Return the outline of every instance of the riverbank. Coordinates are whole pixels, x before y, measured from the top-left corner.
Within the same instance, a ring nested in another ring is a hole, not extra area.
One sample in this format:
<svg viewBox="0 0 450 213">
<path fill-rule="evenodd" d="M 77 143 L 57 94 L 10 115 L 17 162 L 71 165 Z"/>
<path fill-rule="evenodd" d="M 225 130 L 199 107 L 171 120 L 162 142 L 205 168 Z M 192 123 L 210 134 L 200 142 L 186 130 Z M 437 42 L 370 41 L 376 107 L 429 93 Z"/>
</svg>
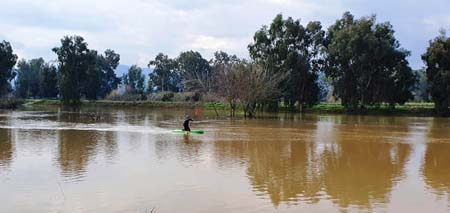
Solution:
<svg viewBox="0 0 450 213">
<path fill-rule="evenodd" d="M 206 103 L 198 102 L 175 102 L 153 101 L 115 101 L 105 100 L 89 101 L 83 100 L 81 106 L 84 107 L 126 107 L 159 108 L 177 109 L 186 108 L 202 107 L 208 110 L 214 110 L 225 111 L 226 114 L 229 109 L 228 104 L 222 103 L 204 102 Z M 396 105 L 394 109 L 387 105 L 373 106 L 368 107 L 363 114 L 370 115 L 396 115 L 419 116 L 436 116 L 433 103 L 425 103 L 409 102 L 403 105 Z M 337 103 L 321 103 L 305 109 L 305 113 L 336 114 L 349 114 L 347 110 L 341 105 Z M 62 106 L 61 100 L 38 99 L 26 99 L 24 106 Z M 289 108 L 280 106 L 279 110 L 282 112 L 289 112 L 298 113 L 299 111 L 295 109 L 293 110 Z M 241 109 L 239 107 L 236 114 L 243 114 Z"/>
<path fill-rule="evenodd" d="M 192 107 L 201 106 L 201 103 L 189 102 L 174 102 L 152 101 L 114 101 L 104 100 L 90 101 L 84 100 L 80 102 L 82 107 L 134 107 L 157 108 L 188 108 Z M 60 100 L 42 99 L 26 99 L 24 106 L 62 106 L 62 102 Z"/>
<path fill-rule="evenodd" d="M 402 105 L 397 105 L 393 108 L 387 105 L 374 106 L 370 106 L 365 109 L 364 113 L 359 114 L 372 115 L 396 115 L 419 116 L 437 116 L 434 108 L 434 104 L 428 102 L 424 103 L 414 102 L 409 102 Z M 311 113 L 341 114 L 352 114 L 347 111 L 342 105 L 335 103 L 320 103 L 309 108 L 305 109 L 306 112 Z"/>
</svg>

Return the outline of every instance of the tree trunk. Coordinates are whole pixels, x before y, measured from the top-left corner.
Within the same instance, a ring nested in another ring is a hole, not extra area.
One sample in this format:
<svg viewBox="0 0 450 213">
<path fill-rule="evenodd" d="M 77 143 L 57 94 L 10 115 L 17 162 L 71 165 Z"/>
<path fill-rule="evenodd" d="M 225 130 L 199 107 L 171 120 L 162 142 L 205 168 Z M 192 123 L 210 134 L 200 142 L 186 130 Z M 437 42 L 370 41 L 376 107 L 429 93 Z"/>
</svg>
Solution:
<svg viewBox="0 0 450 213">
<path fill-rule="evenodd" d="M 212 103 L 213 107 L 216 114 L 216 118 L 220 117 L 219 116 L 219 113 L 218 112 L 215 104 L 217 103 L 213 102 Z"/>
<path fill-rule="evenodd" d="M 303 113 L 303 104 L 300 100 L 299 102 L 299 109 L 300 113 Z"/>
</svg>

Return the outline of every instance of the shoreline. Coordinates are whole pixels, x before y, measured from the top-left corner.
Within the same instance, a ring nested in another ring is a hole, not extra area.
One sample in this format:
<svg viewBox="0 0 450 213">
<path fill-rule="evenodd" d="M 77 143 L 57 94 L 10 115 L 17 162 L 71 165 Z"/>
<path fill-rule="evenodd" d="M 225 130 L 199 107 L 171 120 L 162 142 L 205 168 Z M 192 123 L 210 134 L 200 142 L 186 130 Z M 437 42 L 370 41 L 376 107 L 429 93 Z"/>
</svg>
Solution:
<svg viewBox="0 0 450 213">
<path fill-rule="evenodd" d="M 347 111 L 342 105 L 335 103 L 320 103 L 305 109 L 303 113 L 314 114 L 336 114 L 359 115 L 372 115 L 395 116 L 442 117 L 436 114 L 433 103 L 427 103 L 409 102 L 403 105 L 398 105 L 394 108 L 385 105 L 377 106 L 370 106 L 362 113 L 352 113 Z M 228 104 L 220 103 L 206 102 L 202 104 L 202 102 L 174 102 L 152 101 L 116 101 L 102 100 L 92 101 L 82 100 L 80 107 L 132 107 L 139 108 L 172 109 L 177 109 L 201 107 L 207 110 L 211 110 L 228 111 L 229 109 Z M 23 101 L 23 107 L 42 106 L 62 106 L 61 101 L 60 100 L 40 99 L 27 99 Z M 296 109 L 292 109 L 280 106 L 279 111 L 277 112 L 286 113 L 301 113 Z M 238 108 L 236 112 L 237 114 L 241 114 L 242 109 Z"/>
</svg>

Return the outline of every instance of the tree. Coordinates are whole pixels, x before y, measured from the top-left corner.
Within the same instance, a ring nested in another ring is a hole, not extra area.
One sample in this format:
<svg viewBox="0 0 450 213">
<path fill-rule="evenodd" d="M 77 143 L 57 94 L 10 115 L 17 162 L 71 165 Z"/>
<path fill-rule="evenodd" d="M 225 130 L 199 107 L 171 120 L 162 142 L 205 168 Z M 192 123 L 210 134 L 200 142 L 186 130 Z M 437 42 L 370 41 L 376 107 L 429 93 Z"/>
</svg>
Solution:
<svg viewBox="0 0 450 213">
<path fill-rule="evenodd" d="M 15 73 L 13 69 L 13 68 L 17 61 L 17 55 L 14 54 L 11 46 L 9 42 L 4 41 L 0 43 L 0 96 L 2 96 L 6 94 L 10 91 L 10 81 L 15 78 Z"/>
<path fill-rule="evenodd" d="M 429 91 L 429 85 L 427 81 L 426 70 L 424 69 L 420 69 L 418 70 L 414 70 L 414 72 L 418 79 L 418 83 L 416 89 L 415 87 L 414 93 L 415 97 L 414 100 L 420 102 L 428 102 L 432 99 L 430 99 L 428 89 Z"/>
<path fill-rule="evenodd" d="M 393 109 L 396 103 L 403 104 L 409 100 L 411 100 L 414 98 L 413 91 L 418 81 L 418 77 L 414 71 L 410 67 L 405 57 L 401 56 L 403 57 L 398 58 L 398 64 L 393 69 L 391 73 L 386 79 L 384 82 L 386 83 L 385 87 L 382 87 L 382 95 L 380 95 L 379 102 L 385 102 L 389 104 Z"/>
<path fill-rule="evenodd" d="M 15 91 L 16 95 L 22 98 L 38 98 L 36 97 L 52 98 L 56 97 L 58 93 L 57 82 L 58 82 L 57 75 L 57 71 L 56 67 L 45 62 L 42 58 L 28 60 L 27 61 L 23 59 L 18 62 L 17 67 L 17 77 L 15 81 Z"/>
<path fill-rule="evenodd" d="M 230 106 L 230 115 L 232 118 L 235 114 L 240 93 L 239 87 L 241 78 L 240 80 L 238 73 L 239 67 L 241 61 L 236 55 L 231 55 L 231 56 L 224 52 L 221 51 L 213 53 L 215 58 L 210 62 L 215 74 L 215 81 L 216 83 L 213 89 L 219 96 L 224 97 Z"/>
<path fill-rule="evenodd" d="M 41 80 L 40 88 L 41 92 L 40 93 L 42 98 L 56 98 L 58 94 L 59 90 L 58 89 L 58 81 L 57 68 L 54 66 L 47 63 L 47 64 L 44 65 L 41 76 L 42 82 Z"/>
<path fill-rule="evenodd" d="M 328 30 L 325 43 L 326 47 L 324 54 L 326 63 L 325 70 L 326 75 L 331 79 L 334 89 L 334 95 L 341 100 L 342 104 L 350 111 L 356 112 L 359 109 L 363 111 L 367 105 L 386 103 L 390 103 L 392 107 L 396 103 L 402 103 L 412 97 L 411 91 L 415 83 L 415 77 L 406 59 L 410 53 L 405 50 L 400 48 L 400 43 L 395 39 L 393 27 L 388 22 L 377 24 L 375 16 L 365 17 L 355 20 L 353 16 L 347 11 L 341 19 L 337 20 Z"/>
<path fill-rule="evenodd" d="M 102 81 L 102 77 L 103 72 L 102 72 L 99 58 L 100 58 L 95 50 L 90 50 L 87 54 L 85 59 L 84 59 L 87 66 L 84 82 L 83 80 L 82 84 L 83 90 L 82 92 L 88 100 L 95 100 L 99 97 Z"/>
<path fill-rule="evenodd" d="M 38 58 L 39 59 L 34 59 L 27 61 L 23 59 L 18 62 L 17 79 L 16 77 L 15 84 L 16 94 L 22 98 L 27 98 L 31 97 L 35 98 L 41 96 L 40 84 L 41 86 L 42 80 L 41 75 L 45 65 L 44 59 Z"/>
<path fill-rule="evenodd" d="M 178 65 L 176 60 L 170 58 L 162 53 L 159 53 L 154 60 L 150 61 L 148 65 L 149 68 L 154 67 L 153 72 L 149 74 L 149 89 L 153 89 L 155 86 L 157 91 L 163 91 L 161 92 L 168 91 L 177 92 L 181 91 L 182 87 L 182 82 L 180 73 L 178 69 Z"/>
<path fill-rule="evenodd" d="M 266 69 L 264 65 L 254 64 L 255 63 L 241 62 L 237 67 L 236 74 L 238 81 L 237 88 L 239 88 L 239 99 L 241 103 L 244 110 L 244 117 L 254 117 L 256 109 L 256 105 L 258 102 L 271 101 L 275 100 L 281 94 L 281 90 L 278 85 L 286 78 L 286 73 L 281 73 L 273 74 L 270 70 Z"/>
<path fill-rule="evenodd" d="M 182 76 L 185 89 L 188 91 L 209 92 L 211 89 L 213 79 L 213 75 L 211 72 L 211 68 L 207 60 L 202 57 L 200 53 L 192 51 L 188 51 L 186 52 L 182 52 L 177 59 L 178 66 Z"/>
<path fill-rule="evenodd" d="M 145 82 L 145 77 L 142 73 L 142 69 L 136 65 L 134 65 L 130 67 L 127 74 L 123 76 L 123 83 L 131 87 L 135 94 L 138 94 L 142 96 L 143 98 L 145 89 L 144 80 Z"/>
<path fill-rule="evenodd" d="M 426 73 L 429 85 L 429 88 L 431 96 L 435 105 L 435 108 L 438 113 L 443 115 L 449 113 L 448 109 L 450 100 L 450 37 L 447 36 L 444 30 L 442 30 L 439 36 L 430 42 L 426 52 L 421 56 L 426 65 Z"/>
<path fill-rule="evenodd" d="M 120 55 L 114 52 L 114 50 L 107 49 L 104 53 L 104 55 L 99 55 L 97 58 L 98 62 L 97 62 L 100 67 L 101 71 L 100 76 L 101 82 L 99 95 L 100 97 L 104 97 L 108 94 L 113 90 L 117 89 L 117 87 L 120 82 L 120 78 L 116 77 L 115 70 L 119 64 L 120 60 Z"/>
<path fill-rule="evenodd" d="M 255 33 L 253 43 L 248 46 L 251 58 L 260 64 L 265 66 L 268 71 L 272 73 L 287 73 L 286 79 L 278 86 L 283 92 L 284 101 L 292 107 L 297 102 L 301 112 L 304 104 L 309 105 L 317 102 L 319 94 L 319 88 L 317 84 L 318 74 L 320 66 L 320 50 L 322 47 L 325 32 L 322 29 L 320 22 L 310 22 L 306 27 L 300 24 L 300 20 L 294 20 L 290 17 L 285 21 L 280 13 L 275 18 L 269 27 L 265 26 Z M 274 106 L 279 106 L 277 101 Z"/>
<path fill-rule="evenodd" d="M 86 77 L 86 73 L 89 66 L 87 58 L 89 57 L 89 50 L 87 44 L 81 36 L 65 36 L 61 41 L 61 46 L 53 48 L 53 51 L 57 54 L 58 58 L 59 66 L 59 83 L 60 93 L 62 100 L 65 105 L 78 105 L 80 102 L 81 95 L 83 91 L 84 82 Z"/>
<path fill-rule="evenodd" d="M 17 96 L 23 98 L 27 98 L 29 95 L 31 73 L 30 70 L 31 70 L 30 65 L 26 60 L 22 59 L 17 64 L 18 69 L 17 72 L 17 78 L 15 82 L 15 92 Z"/>
</svg>

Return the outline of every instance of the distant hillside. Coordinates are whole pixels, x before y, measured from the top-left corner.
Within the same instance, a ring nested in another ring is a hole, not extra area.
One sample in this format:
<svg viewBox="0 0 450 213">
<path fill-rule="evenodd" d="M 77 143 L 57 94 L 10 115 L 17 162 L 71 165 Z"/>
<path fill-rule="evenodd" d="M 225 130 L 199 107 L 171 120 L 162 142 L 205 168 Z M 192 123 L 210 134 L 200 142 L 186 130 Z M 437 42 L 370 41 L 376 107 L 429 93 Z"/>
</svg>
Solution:
<svg viewBox="0 0 450 213">
<path fill-rule="evenodd" d="M 121 77 L 128 72 L 129 68 L 131 67 L 130 65 L 126 65 L 120 64 L 115 71 L 117 77 Z M 144 76 L 145 74 L 146 80 L 148 77 L 149 73 L 151 73 L 151 69 L 150 69 L 146 67 L 141 67 L 143 71 Z"/>
</svg>

